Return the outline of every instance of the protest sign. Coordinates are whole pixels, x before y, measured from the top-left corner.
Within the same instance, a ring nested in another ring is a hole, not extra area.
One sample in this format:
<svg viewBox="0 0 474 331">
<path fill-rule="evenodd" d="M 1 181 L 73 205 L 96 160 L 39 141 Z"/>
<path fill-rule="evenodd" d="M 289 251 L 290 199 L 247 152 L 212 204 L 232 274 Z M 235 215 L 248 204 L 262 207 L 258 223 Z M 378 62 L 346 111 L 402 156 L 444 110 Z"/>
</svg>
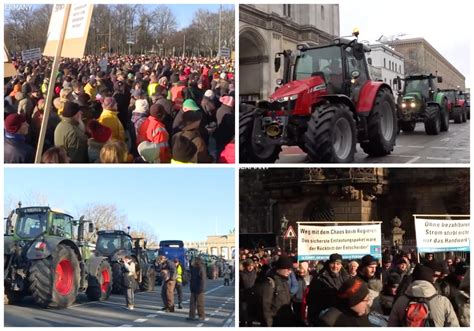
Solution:
<svg viewBox="0 0 474 331">
<path fill-rule="evenodd" d="M 23 51 L 22 52 L 22 60 L 25 62 L 37 60 L 41 59 L 42 55 L 41 50 L 40 48 L 33 48 L 35 49 L 31 49 Z"/>
<path fill-rule="evenodd" d="M 415 217 L 415 223 L 416 241 L 418 252 L 422 253 L 431 252 L 464 251 L 470 251 L 470 236 L 469 238 L 470 219 L 437 219 L 419 218 Z"/>
</svg>

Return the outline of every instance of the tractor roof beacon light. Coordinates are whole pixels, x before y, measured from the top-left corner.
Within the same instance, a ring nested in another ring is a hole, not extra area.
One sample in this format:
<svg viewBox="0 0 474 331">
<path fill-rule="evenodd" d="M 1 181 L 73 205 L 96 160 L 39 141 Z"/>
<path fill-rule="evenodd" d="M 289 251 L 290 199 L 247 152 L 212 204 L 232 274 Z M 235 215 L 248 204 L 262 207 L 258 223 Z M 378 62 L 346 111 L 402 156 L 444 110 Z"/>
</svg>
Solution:
<svg viewBox="0 0 474 331">
<path fill-rule="evenodd" d="M 352 35 L 356 37 L 357 38 L 358 38 L 359 32 L 359 28 L 357 27 L 356 26 L 353 30 Z"/>
</svg>

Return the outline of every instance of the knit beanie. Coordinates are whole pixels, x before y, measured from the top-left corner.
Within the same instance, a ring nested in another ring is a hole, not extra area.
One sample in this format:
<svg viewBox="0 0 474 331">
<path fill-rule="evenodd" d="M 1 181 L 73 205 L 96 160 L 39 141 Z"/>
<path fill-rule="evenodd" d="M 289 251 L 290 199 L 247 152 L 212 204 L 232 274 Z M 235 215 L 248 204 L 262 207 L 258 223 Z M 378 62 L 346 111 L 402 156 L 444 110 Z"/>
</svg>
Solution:
<svg viewBox="0 0 474 331">
<path fill-rule="evenodd" d="M 424 280 L 433 283 L 434 273 L 433 269 L 423 265 L 418 265 L 413 269 L 413 274 L 414 280 Z"/>
<path fill-rule="evenodd" d="M 77 114 L 80 110 L 80 106 L 76 103 L 68 101 L 67 100 L 64 104 L 62 113 L 61 114 L 62 117 L 70 118 Z"/>
<path fill-rule="evenodd" d="M 352 307 L 363 301 L 369 293 L 369 290 L 365 282 L 360 279 L 356 277 L 352 278 L 352 277 L 345 281 L 341 287 L 337 292 L 337 299 L 343 304 L 347 307 Z"/>
<path fill-rule="evenodd" d="M 26 122 L 26 119 L 24 115 L 15 113 L 12 113 L 7 116 L 4 121 L 4 125 L 5 131 L 11 134 L 14 134 L 18 132 L 24 122 Z"/>
<path fill-rule="evenodd" d="M 172 150 L 172 156 L 174 160 L 185 163 L 188 163 L 192 161 L 197 151 L 197 148 L 193 142 L 187 138 L 182 135 L 177 135 L 173 143 Z"/>
</svg>

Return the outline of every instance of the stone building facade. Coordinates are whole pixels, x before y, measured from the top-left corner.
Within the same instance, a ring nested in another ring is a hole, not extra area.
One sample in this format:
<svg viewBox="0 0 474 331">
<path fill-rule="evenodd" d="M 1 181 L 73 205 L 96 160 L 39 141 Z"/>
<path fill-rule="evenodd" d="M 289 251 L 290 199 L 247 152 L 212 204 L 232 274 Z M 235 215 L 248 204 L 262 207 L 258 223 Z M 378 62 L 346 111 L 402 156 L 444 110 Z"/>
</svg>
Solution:
<svg viewBox="0 0 474 331">
<path fill-rule="evenodd" d="M 235 238 L 235 233 L 230 233 L 226 235 L 214 235 L 208 236 L 206 241 L 190 242 L 185 242 L 185 247 L 189 249 L 190 248 L 194 248 L 201 252 L 218 256 L 222 257 L 227 260 L 233 259 L 236 245 Z"/>
<path fill-rule="evenodd" d="M 239 86 L 241 100 L 254 100 L 267 99 L 277 86 L 275 81 L 283 76 L 283 68 L 278 72 L 274 72 L 274 58 L 276 53 L 285 50 L 295 51 L 298 44 L 306 44 L 314 46 L 330 42 L 339 34 L 339 6 L 330 4 L 247 4 L 239 6 L 239 68 L 240 82 Z"/>
<path fill-rule="evenodd" d="M 304 221 L 320 222 L 325 221 L 382 221 L 383 242 L 387 243 L 392 227 L 391 221 L 396 217 L 401 219 L 407 245 L 414 245 L 415 237 L 413 214 L 469 214 L 469 169 L 459 168 L 345 168 L 275 169 L 263 170 L 240 170 L 240 232 L 246 239 L 244 245 L 257 244 L 264 234 L 273 234 L 277 240 L 278 245 L 289 247 L 288 241 L 284 244 L 281 237 L 286 225 L 282 226 L 286 221 L 297 231 L 297 222 Z M 258 234 L 252 239 L 252 233 Z M 296 247 L 296 239 L 292 246 Z"/>
<path fill-rule="evenodd" d="M 393 48 L 383 44 L 372 44 L 368 46 L 371 48 L 371 52 L 366 55 L 372 80 L 381 80 L 388 84 L 392 89 L 395 95 L 398 89 L 396 82 L 397 76 L 404 77 L 405 68 L 404 67 L 404 58 L 402 54 L 393 49 Z"/>
<path fill-rule="evenodd" d="M 396 40 L 389 42 L 389 45 L 402 54 L 405 58 L 405 75 L 425 73 L 430 73 L 435 74 L 437 70 L 439 76 L 443 77 L 443 82 L 437 85 L 438 87 L 443 89 L 452 88 L 456 89 L 458 85 L 461 90 L 465 90 L 465 76 L 460 72 L 426 40 L 422 38 L 413 38 L 409 39 Z"/>
</svg>

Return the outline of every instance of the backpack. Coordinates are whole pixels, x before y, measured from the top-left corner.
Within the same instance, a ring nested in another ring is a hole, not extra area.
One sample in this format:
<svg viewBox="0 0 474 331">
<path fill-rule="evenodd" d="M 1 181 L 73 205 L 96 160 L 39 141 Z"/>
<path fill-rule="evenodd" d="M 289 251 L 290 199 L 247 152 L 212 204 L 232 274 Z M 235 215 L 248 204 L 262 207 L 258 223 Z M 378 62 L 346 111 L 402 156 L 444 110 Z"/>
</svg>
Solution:
<svg viewBox="0 0 474 331">
<path fill-rule="evenodd" d="M 430 313 L 429 302 L 438 295 L 436 294 L 428 298 L 424 298 L 408 297 L 409 301 L 405 311 L 405 316 L 404 320 L 405 324 L 404 326 L 411 327 L 434 327 L 435 325 Z"/>
</svg>

